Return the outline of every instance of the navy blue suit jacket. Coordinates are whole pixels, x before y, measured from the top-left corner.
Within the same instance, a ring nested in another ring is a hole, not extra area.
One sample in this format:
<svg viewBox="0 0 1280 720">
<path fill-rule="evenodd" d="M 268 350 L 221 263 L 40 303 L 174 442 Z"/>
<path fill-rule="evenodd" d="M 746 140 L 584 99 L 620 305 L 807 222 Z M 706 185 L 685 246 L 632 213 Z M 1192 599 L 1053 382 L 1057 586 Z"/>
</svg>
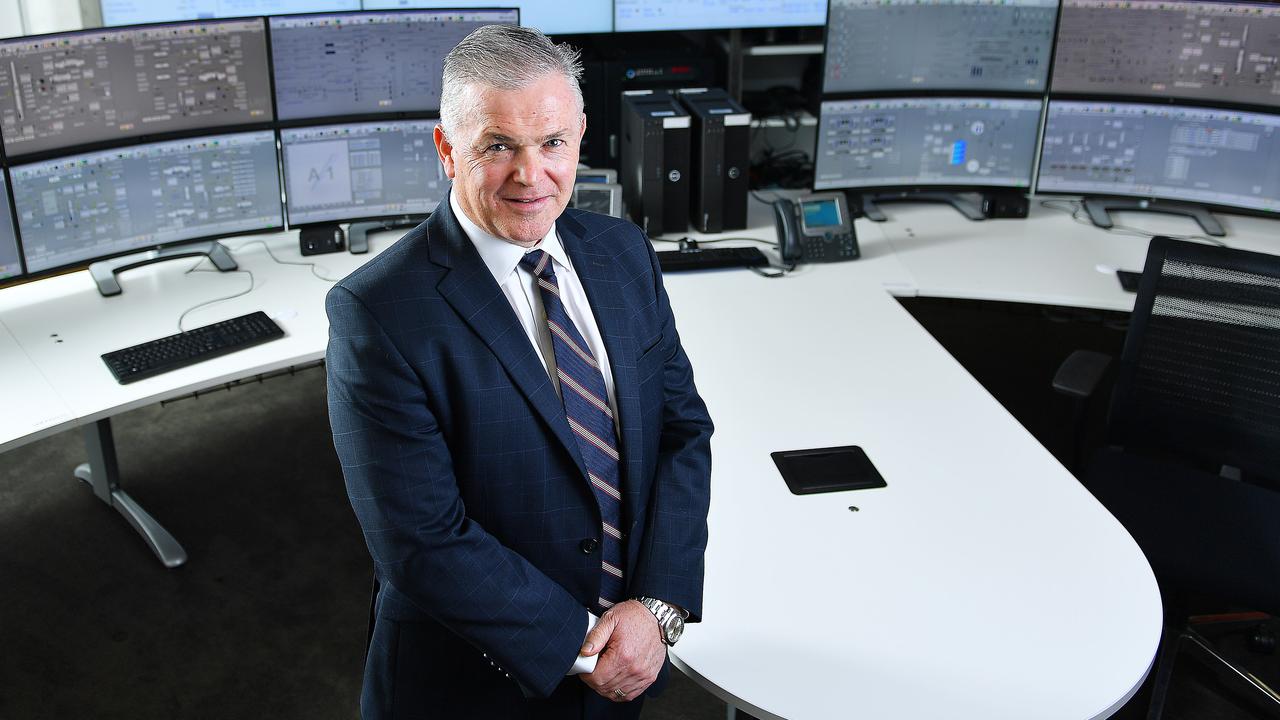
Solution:
<svg viewBox="0 0 1280 720">
<path fill-rule="evenodd" d="M 381 583 L 361 706 L 367 715 L 463 717 L 487 715 L 475 703 L 491 703 L 496 717 L 520 706 L 525 695 L 543 698 L 585 687 L 577 678 L 565 678 L 586 634 L 586 610 L 599 595 L 600 557 L 589 541 L 600 537 L 601 517 L 559 397 L 518 318 L 444 200 L 430 219 L 332 289 L 326 301 L 331 328 L 327 364 L 331 426 L 350 498 Z M 700 618 L 709 488 L 711 423 L 682 348 L 653 250 L 638 228 L 624 220 L 568 209 L 556 222 L 560 237 L 585 290 L 608 352 L 618 403 L 628 596 L 654 596 L 688 609 L 694 622 Z"/>
</svg>

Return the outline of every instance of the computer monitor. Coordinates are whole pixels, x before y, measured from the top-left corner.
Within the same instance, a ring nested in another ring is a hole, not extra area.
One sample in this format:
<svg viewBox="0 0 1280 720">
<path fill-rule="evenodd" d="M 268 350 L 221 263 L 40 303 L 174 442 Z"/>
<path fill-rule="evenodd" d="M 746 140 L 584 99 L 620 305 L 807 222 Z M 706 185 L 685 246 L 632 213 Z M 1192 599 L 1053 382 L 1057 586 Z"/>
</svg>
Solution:
<svg viewBox="0 0 1280 720">
<path fill-rule="evenodd" d="M 326 117 L 349 117 L 401 112 L 414 113 L 439 111 L 443 57 L 472 30 L 487 24 L 518 24 L 520 14 L 514 9 L 474 9 L 447 11 L 390 11 L 270 17 L 270 23 L 277 112 L 281 121 Z"/>
<path fill-rule="evenodd" d="M 0 172 L 0 281 L 12 278 L 22 274 L 18 245 L 9 200 L 7 185 L 3 172 Z"/>
<path fill-rule="evenodd" d="M 825 101 L 821 103 L 814 189 L 917 187 L 924 186 L 1030 188 L 1042 102 L 1036 99 L 949 98 L 890 98 L 870 100 Z"/>
<path fill-rule="evenodd" d="M 831 0 L 824 68 L 825 94 L 915 90 L 1042 93 L 1046 85 L 1059 0 Z"/>
<path fill-rule="evenodd" d="M 1197 100 L 1209 103 L 1234 103 L 1280 107 L 1280 6 L 1273 3 L 1151 0 L 1064 0 L 1050 89 L 1056 94 L 1081 94 Z"/>
<path fill-rule="evenodd" d="M 615 0 L 613 27 L 617 32 L 640 31 L 705 30 L 740 28 L 803 26 L 822 26 L 826 21 L 826 0 L 700 0 L 694 3 L 687 0 Z"/>
<path fill-rule="evenodd" d="M 521 25 L 536 28 L 547 34 L 567 34 L 608 33 L 613 31 L 613 0 L 574 0 L 571 5 L 561 0 L 365 0 L 363 6 L 364 10 L 456 8 L 483 8 L 497 5 L 519 8 Z"/>
<path fill-rule="evenodd" d="M 1157 104 L 1094 102 L 1051 100 L 1048 109 L 1037 186 L 1037 191 L 1128 196 L 1200 203 L 1274 213 L 1280 211 L 1280 115 Z"/>
<path fill-rule="evenodd" d="M 307 12 L 330 12 L 362 9 L 360 0 L 180 0 L 101 0 L 102 24 L 109 26 L 185 20 L 272 15 Z"/>
<path fill-rule="evenodd" d="M 7 156 L 13 157 L 164 133 L 181 132 L 271 122 L 272 110 L 265 27 L 262 18 L 251 18 L 86 31 L 0 40 L 0 127 Z"/>
<path fill-rule="evenodd" d="M 433 212 L 448 190 L 449 181 L 439 161 L 433 141 L 437 120 L 409 120 L 283 129 L 281 135 L 284 157 L 287 217 L 290 227 L 388 217 L 424 215 Z"/>
<path fill-rule="evenodd" d="M 183 241 L 283 228 L 282 206 L 274 132 L 257 131 L 138 145 L 11 167 L 11 180 L 27 270 L 32 273 Z"/>
</svg>

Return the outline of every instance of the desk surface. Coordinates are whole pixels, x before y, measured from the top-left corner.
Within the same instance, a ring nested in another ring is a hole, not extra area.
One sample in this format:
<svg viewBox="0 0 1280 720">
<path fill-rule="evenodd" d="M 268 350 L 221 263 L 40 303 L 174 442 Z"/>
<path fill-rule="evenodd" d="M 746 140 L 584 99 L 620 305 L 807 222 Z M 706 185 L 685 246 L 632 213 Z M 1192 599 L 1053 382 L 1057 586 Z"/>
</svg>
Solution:
<svg viewBox="0 0 1280 720">
<path fill-rule="evenodd" d="M 741 270 L 669 276 L 667 280 L 681 332 L 717 426 L 704 624 L 691 628 L 673 656 L 682 669 L 727 700 L 762 717 L 827 717 L 837 707 L 865 717 L 1105 717 L 1140 685 L 1157 646 L 1161 613 L 1153 575 L 1133 541 L 1054 459 L 895 302 L 890 294 L 950 295 L 1128 310 L 1133 301 L 1099 265 L 1139 269 L 1147 243 L 1075 224 L 1067 214 L 1036 207 L 1030 220 L 969 223 L 947 207 L 894 205 L 887 224 L 858 221 L 863 260 L 827 266 L 803 266 L 787 277 L 769 280 Z M 22 399 L 0 424 L 0 451 L 52 432 L 233 380 L 322 358 L 327 337 L 323 297 L 330 285 L 305 267 L 277 264 L 253 237 L 225 241 L 255 284 L 253 292 L 190 313 L 187 328 L 262 309 L 284 328 L 287 338 L 126 386 L 117 385 L 98 357 L 103 352 L 173 333 L 184 309 L 247 289 L 248 274 L 186 273 L 195 260 L 176 260 L 127 272 L 121 297 L 101 298 L 84 272 L 0 290 L 0 396 Z M 789 495 L 768 454 L 771 450 L 861 444 L 889 483 L 884 489 L 799 497 Z M 370 257 L 340 254 L 301 258 L 294 233 L 261 237 L 283 262 L 315 261 L 326 278 L 340 277 Z M 775 240 L 769 206 L 753 201 L 753 229 L 738 235 Z M 1272 225 L 1244 218 L 1250 243 L 1260 242 Z M 373 236 L 373 254 L 394 242 L 396 234 Z"/>
<path fill-rule="evenodd" d="M 691 628 L 673 652 L 681 668 L 724 699 L 762 718 L 830 718 L 837 707 L 853 718 L 1096 718 L 1114 713 L 1142 682 L 1160 636 L 1161 608 L 1157 587 L 1144 557 L 1122 527 L 882 289 L 855 280 L 847 268 L 809 268 L 804 279 L 767 283 L 739 274 L 667 279 L 684 344 L 694 364 L 698 384 L 716 422 L 704 623 Z M 861 445 L 889 484 L 884 489 L 791 496 L 768 456 L 771 451 Z M 753 323 L 727 323 L 708 297 L 734 297 L 734 310 Z"/>
</svg>

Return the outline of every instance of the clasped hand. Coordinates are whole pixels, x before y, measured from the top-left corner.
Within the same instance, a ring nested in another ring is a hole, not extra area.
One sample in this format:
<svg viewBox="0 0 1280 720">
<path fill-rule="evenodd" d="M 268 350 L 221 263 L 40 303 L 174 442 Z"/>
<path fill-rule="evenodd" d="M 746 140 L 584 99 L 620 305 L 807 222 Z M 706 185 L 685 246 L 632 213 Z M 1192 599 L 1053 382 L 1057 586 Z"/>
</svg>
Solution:
<svg viewBox="0 0 1280 720">
<path fill-rule="evenodd" d="M 640 696 L 656 679 L 666 657 L 666 646 L 662 643 L 656 617 L 644 606 L 634 599 L 617 604 L 604 614 L 587 636 L 580 653 L 585 657 L 600 653 L 595 672 L 580 675 L 583 681 L 600 695 L 615 702 L 627 702 Z"/>
</svg>

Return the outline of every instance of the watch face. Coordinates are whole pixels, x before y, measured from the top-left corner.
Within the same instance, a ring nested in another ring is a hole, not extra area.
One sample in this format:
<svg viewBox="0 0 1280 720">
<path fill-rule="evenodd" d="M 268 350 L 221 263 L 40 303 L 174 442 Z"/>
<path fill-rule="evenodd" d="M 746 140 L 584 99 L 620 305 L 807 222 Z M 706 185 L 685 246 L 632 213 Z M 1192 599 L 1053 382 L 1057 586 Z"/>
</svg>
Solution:
<svg viewBox="0 0 1280 720">
<path fill-rule="evenodd" d="M 668 645 L 673 645 L 678 641 L 682 634 L 684 629 L 684 623 L 682 619 L 675 615 L 664 628 L 664 632 Z"/>
</svg>

